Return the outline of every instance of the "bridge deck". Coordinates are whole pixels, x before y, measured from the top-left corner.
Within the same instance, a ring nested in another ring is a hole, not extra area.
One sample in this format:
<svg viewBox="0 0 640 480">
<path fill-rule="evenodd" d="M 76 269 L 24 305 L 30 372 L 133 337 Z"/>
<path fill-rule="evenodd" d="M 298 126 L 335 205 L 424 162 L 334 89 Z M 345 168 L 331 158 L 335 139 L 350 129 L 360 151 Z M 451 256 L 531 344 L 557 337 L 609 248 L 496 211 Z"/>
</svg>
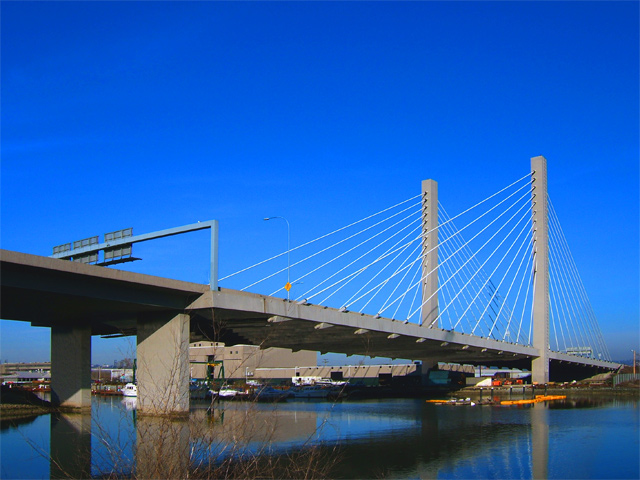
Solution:
<svg viewBox="0 0 640 480">
<path fill-rule="evenodd" d="M 2 310 L 1 319 L 27 321 L 39 326 L 48 326 L 90 322 L 93 335 L 118 334 L 136 335 L 137 319 L 141 316 L 163 311 L 188 311 L 191 315 L 192 339 L 205 337 L 230 344 L 244 343 L 328 352 L 467 363 L 525 365 L 539 353 L 532 347 L 412 324 L 314 305 L 301 305 L 278 298 L 226 289 L 210 291 L 209 286 L 4 250 L 0 250 Z M 551 360 L 612 369 L 616 364 L 551 351 Z"/>
</svg>

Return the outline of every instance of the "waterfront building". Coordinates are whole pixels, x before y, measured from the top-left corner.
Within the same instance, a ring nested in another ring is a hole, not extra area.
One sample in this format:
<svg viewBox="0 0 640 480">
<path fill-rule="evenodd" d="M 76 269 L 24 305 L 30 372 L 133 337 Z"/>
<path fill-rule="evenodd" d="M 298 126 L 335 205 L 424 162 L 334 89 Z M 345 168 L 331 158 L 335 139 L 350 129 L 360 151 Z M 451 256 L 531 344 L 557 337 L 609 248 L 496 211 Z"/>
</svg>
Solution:
<svg viewBox="0 0 640 480">
<path fill-rule="evenodd" d="M 191 379 L 219 378 L 245 380 L 256 378 L 265 370 L 287 368 L 293 371 L 297 365 L 306 365 L 313 366 L 317 365 L 317 352 L 303 350 L 294 352 L 290 349 L 280 348 L 272 348 L 262 349 L 254 345 L 239 345 L 227 346 L 223 343 L 219 342 L 198 341 L 190 344 L 189 353 Z M 288 375 L 289 379 L 293 375 Z"/>
<path fill-rule="evenodd" d="M 0 364 L 0 376 L 8 375 L 19 371 L 22 372 L 49 372 L 51 369 L 51 362 L 33 362 L 25 363 L 21 362 L 17 363 L 7 363 L 9 362 Z"/>
</svg>

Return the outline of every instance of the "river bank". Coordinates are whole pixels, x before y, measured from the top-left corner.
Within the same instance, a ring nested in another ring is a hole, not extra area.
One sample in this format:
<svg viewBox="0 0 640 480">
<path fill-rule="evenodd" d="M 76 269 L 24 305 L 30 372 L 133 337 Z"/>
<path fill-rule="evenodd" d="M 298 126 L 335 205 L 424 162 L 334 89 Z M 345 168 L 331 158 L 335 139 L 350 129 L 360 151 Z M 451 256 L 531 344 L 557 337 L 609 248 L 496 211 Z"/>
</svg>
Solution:
<svg viewBox="0 0 640 480">
<path fill-rule="evenodd" d="M 32 392 L 15 388 L 9 388 L 3 385 L 0 391 L 0 421 L 12 420 L 41 415 L 55 411 L 55 409 L 50 402 L 42 399 Z"/>
</svg>

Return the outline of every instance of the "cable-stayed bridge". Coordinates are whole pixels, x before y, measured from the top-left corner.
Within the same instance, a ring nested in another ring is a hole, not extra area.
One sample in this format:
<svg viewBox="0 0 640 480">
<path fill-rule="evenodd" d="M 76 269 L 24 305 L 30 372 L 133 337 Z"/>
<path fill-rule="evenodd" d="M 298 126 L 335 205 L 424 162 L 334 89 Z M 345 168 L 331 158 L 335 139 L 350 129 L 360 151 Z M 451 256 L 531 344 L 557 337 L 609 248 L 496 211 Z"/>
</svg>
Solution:
<svg viewBox="0 0 640 480">
<path fill-rule="evenodd" d="M 619 365 L 612 363 L 583 284 L 547 192 L 546 159 L 535 156 L 530 172 L 461 212 L 451 212 L 439 201 L 436 181 L 422 181 L 422 192 L 341 228 L 232 273 L 218 277 L 218 225 L 216 220 L 135 237 L 129 234 L 110 235 L 102 245 L 95 240 L 55 249 L 53 257 L 74 260 L 66 262 L 4 251 L 2 255 L 2 317 L 52 327 L 52 372 L 56 377 L 56 364 L 64 366 L 61 376 L 84 380 L 55 388 L 62 404 L 85 406 L 91 335 L 137 335 L 141 410 L 158 411 L 158 403 L 174 411 L 188 409 L 188 342 L 201 337 L 231 344 L 245 343 L 329 352 L 421 360 L 429 366 L 439 361 L 532 368 L 534 382 L 544 383 L 564 372 L 573 376 L 577 368 L 612 369 Z M 211 229 L 211 280 L 208 286 L 103 268 L 82 263 L 99 263 L 99 252 L 104 251 L 104 265 L 130 259 L 132 243 L 206 228 Z M 180 388 L 171 387 L 179 377 Z"/>
<path fill-rule="evenodd" d="M 541 156 L 532 159 L 532 171 L 460 213 L 450 213 L 439 201 L 436 181 L 423 181 L 422 193 L 325 235 L 219 279 L 222 286 L 232 281 L 240 291 L 262 291 L 270 297 L 286 295 L 289 299 L 275 321 L 314 317 L 318 323 L 313 328 L 320 329 L 347 325 L 376 338 L 377 342 L 368 341 L 370 353 L 394 357 L 477 363 L 490 359 L 509 362 L 540 356 L 533 351 L 546 351 L 549 359 L 595 364 L 611 362 L 608 351 L 558 218 L 546 191 L 546 160 Z M 292 347 L 314 343 L 313 332 L 289 338 L 272 333 L 266 336 L 247 325 L 245 335 L 255 341 L 260 338 L 269 345 L 279 343 Z M 428 340 L 440 341 L 440 349 L 429 349 L 420 344 Z M 541 383 L 549 380 L 548 365 L 536 377 Z M 325 312 L 308 309 L 310 305 L 320 306 Z M 357 353 L 345 346 L 340 351 Z M 419 345 L 407 345 L 408 340 Z"/>
</svg>

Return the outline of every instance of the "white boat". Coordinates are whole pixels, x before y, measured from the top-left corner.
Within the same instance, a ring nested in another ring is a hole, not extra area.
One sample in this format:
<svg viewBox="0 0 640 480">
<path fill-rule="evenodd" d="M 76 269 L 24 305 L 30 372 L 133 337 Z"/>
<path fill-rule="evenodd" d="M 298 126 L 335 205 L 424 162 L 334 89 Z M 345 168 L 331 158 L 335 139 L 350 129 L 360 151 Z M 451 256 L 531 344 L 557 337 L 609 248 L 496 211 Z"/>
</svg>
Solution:
<svg viewBox="0 0 640 480">
<path fill-rule="evenodd" d="M 137 397 L 137 388 L 136 384 L 131 383 L 127 383 L 123 388 L 122 391 L 121 389 L 122 393 L 125 397 Z"/>
<path fill-rule="evenodd" d="M 239 394 L 238 390 L 231 388 L 225 387 L 227 388 L 221 388 L 218 393 L 218 395 L 222 398 L 229 398 L 229 399 L 234 397 Z"/>
<path fill-rule="evenodd" d="M 225 399 L 232 399 L 239 395 L 244 393 L 236 389 L 228 387 L 222 387 L 219 391 L 210 390 L 210 392 L 213 397 L 217 397 Z"/>
</svg>

